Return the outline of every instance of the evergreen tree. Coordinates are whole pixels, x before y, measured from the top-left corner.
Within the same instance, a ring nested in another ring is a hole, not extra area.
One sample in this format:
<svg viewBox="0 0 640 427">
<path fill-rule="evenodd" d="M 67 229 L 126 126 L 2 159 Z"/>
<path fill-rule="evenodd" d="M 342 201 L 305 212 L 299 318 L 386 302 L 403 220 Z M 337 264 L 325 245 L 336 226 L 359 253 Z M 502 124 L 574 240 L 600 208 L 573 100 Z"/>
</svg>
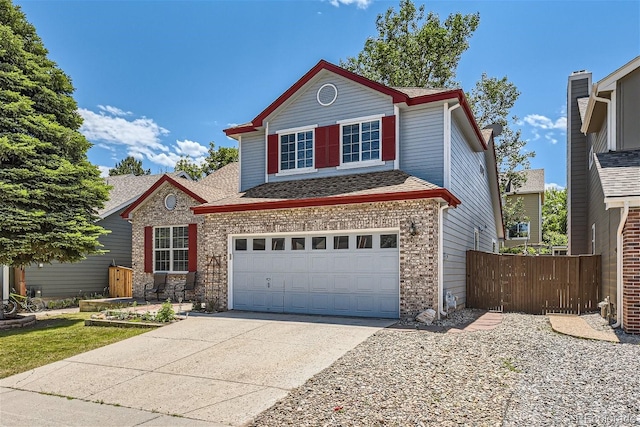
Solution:
<svg viewBox="0 0 640 427">
<path fill-rule="evenodd" d="M 33 27 L 18 7 L 13 5 L 10 0 L 0 0 L 0 264 L 19 266 L 53 261 L 70 262 L 81 260 L 86 254 L 100 253 L 98 237 L 107 232 L 95 223 L 97 219 L 96 209 L 101 208 L 108 197 L 108 190 L 97 167 L 89 163 L 86 154 L 91 144 L 78 131 L 82 121 L 72 94 L 74 89 L 69 78 L 54 62 L 47 58 L 48 53 Z"/>
<path fill-rule="evenodd" d="M 142 166 L 142 161 L 138 160 L 131 156 L 129 156 L 117 163 L 116 163 L 115 167 L 109 170 L 109 176 L 123 175 L 132 174 L 137 176 L 144 175 L 150 175 L 151 172 L 150 169 L 144 170 Z"/>
</svg>

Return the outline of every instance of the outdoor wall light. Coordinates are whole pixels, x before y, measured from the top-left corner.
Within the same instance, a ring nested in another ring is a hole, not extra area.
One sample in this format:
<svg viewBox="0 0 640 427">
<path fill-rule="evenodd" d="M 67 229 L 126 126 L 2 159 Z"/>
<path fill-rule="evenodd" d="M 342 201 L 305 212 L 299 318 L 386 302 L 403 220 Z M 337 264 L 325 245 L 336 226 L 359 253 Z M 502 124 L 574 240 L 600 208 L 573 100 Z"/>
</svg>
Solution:
<svg viewBox="0 0 640 427">
<path fill-rule="evenodd" d="M 409 229 L 409 231 L 410 235 L 415 236 L 417 234 L 417 230 L 416 226 L 414 222 L 411 222 Z"/>
</svg>

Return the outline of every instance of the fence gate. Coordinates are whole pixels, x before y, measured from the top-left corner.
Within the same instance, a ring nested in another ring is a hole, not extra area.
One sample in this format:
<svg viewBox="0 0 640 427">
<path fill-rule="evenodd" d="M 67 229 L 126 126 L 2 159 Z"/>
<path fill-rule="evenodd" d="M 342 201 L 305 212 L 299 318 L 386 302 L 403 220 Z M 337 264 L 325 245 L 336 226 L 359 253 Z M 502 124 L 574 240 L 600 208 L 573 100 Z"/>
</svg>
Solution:
<svg viewBox="0 0 640 427">
<path fill-rule="evenodd" d="M 601 259 L 599 255 L 577 256 L 529 256 L 505 254 L 496 254 L 473 251 L 468 251 L 466 267 L 467 273 L 466 288 L 467 296 L 466 303 L 467 307 L 512 312 L 522 312 L 532 314 L 545 314 L 549 312 L 578 314 L 587 311 L 595 311 L 600 300 L 600 267 Z"/>
</svg>

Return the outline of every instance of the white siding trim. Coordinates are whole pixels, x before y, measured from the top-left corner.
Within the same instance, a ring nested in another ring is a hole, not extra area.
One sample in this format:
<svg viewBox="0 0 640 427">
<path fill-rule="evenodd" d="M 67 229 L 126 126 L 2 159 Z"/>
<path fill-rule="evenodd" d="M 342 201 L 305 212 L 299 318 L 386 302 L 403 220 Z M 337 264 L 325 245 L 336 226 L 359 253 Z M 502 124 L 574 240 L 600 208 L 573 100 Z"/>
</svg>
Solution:
<svg viewBox="0 0 640 427">
<path fill-rule="evenodd" d="M 396 118 L 395 129 L 395 151 L 394 170 L 399 169 L 400 159 L 400 109 L 398 105 L 394 105 L 394 114 Z"/>
<path fill-rule="evenodd" d="M 291 128 L 286 129 L 278 130 L 275 131 L 276 134 L 284 134 L 295 133 L 301 131 L 306 131 L 314 129 L 318 127 L 318 124 L 313 124 L 315 125 L 302 126 Z"/>
<path fill-rule="evenodd" d="M 242 187 L 242 148 L 241 150 L 242 144 L 242 135 L 239 135 L 238 142 L 238 174 L 239 172 L 238 179 L 238 191 L 240 194 Z"/>
<path fill-rule="evenodd" d="M 312 168 L 297 168 L 293 169 L 289 169 L 277 172 L 274 176 L 285 176 L 296 175 L 313 173 L 318 172 L 318 169 Z M 314 155 L 315 157 L 315 152 Z"/>
<path fill-rule="evenodd" d="M 609 124 L 610 126 L 609 135 L 611 139 L 608 142 L 608 147 L 610 151 L 617 151 L 617 140 L 616 142 L 617 134 L 617 129 L 616 115 L 617 109 L 616 90 L 614 89 L 611 93 L 611 101 L 608 107 L 608 117 L 610 114 L 610 120 Z"/>
<path fill-rule="evenodd" d="M 228 279 L 228 287 L 227 291 L 228 301 L 228 308 L 229 310 L 233 309 L 233 250 L 232 246 L 233 236 L 228 234 L 227 242 L 228 254 L 227 252 L 228 261 L 227 265 L 228 269 L 227 275 Z"/>
<path fill-rule="evenodd" d="M 336 121 L 336 124 L 341 124 L 339 125 L 346 124 L 357 123 L 361 122 L 372 121 L 377 119 L 379 120 L 383 117 L 385 117 L 385 114 L 376 114 L 378 115 L 373 115 L 348 119 L 340 120 Z"/>
</svg>

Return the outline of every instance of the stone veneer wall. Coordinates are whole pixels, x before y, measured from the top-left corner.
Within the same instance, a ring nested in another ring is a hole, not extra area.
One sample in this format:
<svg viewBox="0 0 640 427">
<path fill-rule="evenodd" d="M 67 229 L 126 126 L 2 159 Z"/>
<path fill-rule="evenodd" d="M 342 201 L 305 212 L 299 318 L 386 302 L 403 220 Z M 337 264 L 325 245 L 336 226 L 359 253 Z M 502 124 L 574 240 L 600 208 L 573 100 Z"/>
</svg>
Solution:
<svg viewBox="0 0 640 427">
<path fill-rule="evenodd" d="M 623 233 L 623 327 L 626 332 L 631 333 L 640 333 L 640 208 L 630 209 L 625 227 Z"/>
<path fill-rule="evenodd" d="M 435 200 L 411 200 L 333 206 L 261 211 L 254 211 L 207 214 L 204 226 L 205 234 L 200 239 L 205 242 L 207 256 L 221 256 L 221 265 L 214 293 L 220 295 L 219 305 L 221 309 L 226 309 L 228 305 L 228 235 L 241 234 L 313 231 L 352 230 L 379 228 L 399 228 L 400 272 L 400 317 L 413 316 L 428 308 L 437 308 L 437 300 L 438 204 Z M 415 223 L 418 233 L 414 236 L 410 235 L 409 229 L 411 222 Z"/>
<path fill-rule="evenodd" d="M 144 226 L 163 226 L 198 224 L 198 273 L 197 277 L 198 285 L 193 293 L 187 293 L 187 300 L 197 297 L 202 299 L 204 290 L 202 285 L 204 281 L 204 267 L 206 263 L 206 252 L 204 248 L 203 228 L 204 218 L 193 214 L 190 208 L 201 204 L 188 195 L 165 182 L 152 197 L 148 198 L 133 214 L 132 225 L 132 257 L 133 279 L 133 296 L 137 298 L 143 298 L 144 285 L 153 282 L 153 273 L 144 273 Z M 170 274 L 168 286 L 169 296 L 173 299 L 173 290 L 175 285 L 185 281 L 185 274 Z M 167 195 L 173 193 L 177 198 L 177 205 L 173 211 L 168 211 L 164 206 L 164 200 Z"/>
</svg>

